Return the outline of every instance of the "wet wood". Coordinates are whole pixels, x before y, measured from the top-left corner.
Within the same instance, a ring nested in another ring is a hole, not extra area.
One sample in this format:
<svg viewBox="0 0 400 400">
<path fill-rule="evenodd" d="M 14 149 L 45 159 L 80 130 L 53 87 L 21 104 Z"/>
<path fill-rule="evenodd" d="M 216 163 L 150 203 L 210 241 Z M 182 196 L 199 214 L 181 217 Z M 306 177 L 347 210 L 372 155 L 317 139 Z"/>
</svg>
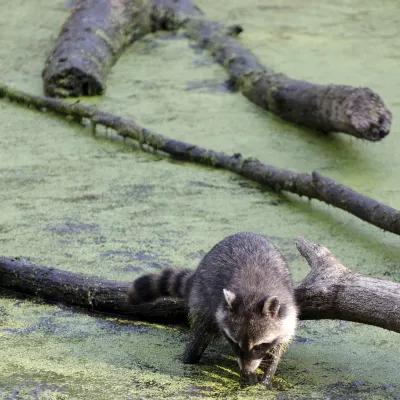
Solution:
<svg viewBox="0 0 400 400">
<path fill-rule="evenodd" d="M 148 303 L 137 306 L 129 306 L 125 300 L 129 283 L 117 282 L 61 270 L 54 268 L 48 268 L 35 265 L 26 260 L 0 258 L 0 288 L 36 297 L 49 302 L 56 302 L 94 312 L 98 312 L 118 316 L 125 316 L 133 319 L 168 324 L 181 323 L 186 324 L 186 312 L 181 302 L 170 300 L 157 303 Z"/>
<path fill-rule="evenodd" d="M 301 319 L 338 319 L 378 326 L 391 331 L 400 332 L 400 283 L 368 277 L 354 272 L 342 265 L 326 247 L 312 242 L 299 236 L 296 240 L 296 245 L 299 251 L 311 267 L 311 271 L 303 281 L 296 286 L 296 296 L 301 307 Z"/>
<path fill-rule="evenodd" d="M 231 82 L 253 103 L 287 121 L 325 132 L 341 132 L 372 141 L 380 140 L 390 132 L 392 114 L 380 97 L 370 89 L 339 85 L 318 85 L 304 81 L 293 79 L 264 65 L 233 37 L 243 31 L 240 25 L 228 26 L 208 20 L 200 9 L 190 0 L 77 0 L 76 4 L 61 30 L 54 49 L 47 59 L 43 74 L 45 95 L 56 97 L 98 95 L 104 93 L 106 76 L 127 45 L 153 31 L 183 29 L 190 40 L 194 40 L 201 48 L 209 50 L 216 61 L 224 67 L 229 74 Z"/>
<path fill-rule="evenodd" d="M 171 29 L 181 28 L 185 31 L 188 38 L 194 41 L 202 48 L 210 51 L 216 62 L 223 66 L 229 74 L 231 80 L 241 92 L 245 96 L 253 103 L 287 121 L 325 132 L 342 132 L 360 138 L 372 141 L 380 140 L 390 132 L 392 114 L 379 95 L 368 88 L 359 88 L 341 85 L 319 85 L 299 80 L 293 79 L 262 64 L 255 55 L 233 38 L 226 34 L 227 29 L 224 25 L 208 20 L 201 10 L 190 0 L 152 0 L 155 7 L 152 18 L 156 26 Z"/>
<path fill-rule="evenodd" d="M 42 74 L 43 78 L 44 92 L 47 96 L 60 97 L 92 96 L 103 94 L 105 90 L 107 75 L 126 47 L 128 45 L 150 32 L 151 26 L 149 19 L 150 15 L 145 5 L 145 0 L 77 0 L 60 32 L 54 48 L 47 59 Z"/>
</svg>

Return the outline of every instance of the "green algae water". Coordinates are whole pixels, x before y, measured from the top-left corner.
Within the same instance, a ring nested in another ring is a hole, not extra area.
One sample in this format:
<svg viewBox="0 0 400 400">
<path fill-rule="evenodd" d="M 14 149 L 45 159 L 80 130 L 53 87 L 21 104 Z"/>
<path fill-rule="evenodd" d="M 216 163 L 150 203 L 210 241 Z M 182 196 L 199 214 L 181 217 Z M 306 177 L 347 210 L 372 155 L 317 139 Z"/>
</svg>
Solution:
<svg viewBox="0 0 400 400">
<path fill-rule="evenodd" d="M 54 116 L 37 113 L 0 100 L 0 255 L 27 258 L 36 264 L 128 282 L 143 274 L 168 266 L 195 268 L 203 255 L 223 237 L 242 230 L 267 235 L 283 252 L 297 281 L 306 275 L 309 268 L 295 248 L 294 239 L 298 234 L 328 247 L 346 266 L 362 274 L 400 282 L 400 237 L 375 228 L 340 210 L 288 194 L 279 194 L 227 172 L 177 162 L 106 139 L 107 131 L 93 137 L 89 130 Z M 400 210 L 398 176 L 400 165 L 398 78 L 399 43 L 398 36 L 399 5 L 395 0 L 379 2 L 367 1 L 258 0 L 222 2 L 203 0 L 196 2 L 212 20 L 243 25 L 240 41 L 254 52 L 263 63 L 293 77 L 323 84 L 331 83 L 367 86 L 380 94 L 393 113 L 392 133 L 380 143 L 366 143 L 343 134 L 325 135 L 289 125 L 257 108 L 238 93 L 227 91 L 225 71 L 180 35 L 161 34 L 149 36 L 127 49 L 109 75 L 105 97 L 81 101 L 134 120 L 165 135 L 213 149 L 256 157 L 265 163 L 302 172 L 317 171 Z M 200 365 L 182 365 L 181 358 L 188 334 L 184 329 L 130 322 L 92 315 L 3 292 L 0 298 L 0 399 L 214 399 L 400 399 L 400 335 L 379 328 L 342 321 L 303 321 L 277 372 L 277 390 L 268 391 L 261 387 L 240 388 L 237 365 L 224 341 L 218 341 L 208 348 Z M 69 2 L 44 0 L 32 2 L 0 2 L 0 81 L 22 90 L 42 95 L 41 70 L 68 12 Z"/>
</svg>

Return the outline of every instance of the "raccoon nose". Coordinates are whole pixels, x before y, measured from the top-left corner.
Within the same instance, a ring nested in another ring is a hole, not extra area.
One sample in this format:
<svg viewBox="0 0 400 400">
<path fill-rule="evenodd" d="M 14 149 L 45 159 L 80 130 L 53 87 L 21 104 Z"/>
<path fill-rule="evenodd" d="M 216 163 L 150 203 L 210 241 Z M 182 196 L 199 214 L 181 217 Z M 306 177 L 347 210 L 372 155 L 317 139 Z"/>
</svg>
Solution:
<svg viewBox="0 0 400 400">
<path fill-rule="evenodd" d="M 243 373 L 247 373 L 246 374 L 254 372 L 254 370 L 252 360 L 250 360 L 246 358 L 242 358 L 241 360 L 241 364 Z"/>
<path fill-rule="evenodd" d="M 241 371 L 243 375 L 249 374 L 254 371 L 253 370 L 251 364 L 251 360 L 250 360 L 243 356 L 237 358 L 238 363 Z"/>
</svg>

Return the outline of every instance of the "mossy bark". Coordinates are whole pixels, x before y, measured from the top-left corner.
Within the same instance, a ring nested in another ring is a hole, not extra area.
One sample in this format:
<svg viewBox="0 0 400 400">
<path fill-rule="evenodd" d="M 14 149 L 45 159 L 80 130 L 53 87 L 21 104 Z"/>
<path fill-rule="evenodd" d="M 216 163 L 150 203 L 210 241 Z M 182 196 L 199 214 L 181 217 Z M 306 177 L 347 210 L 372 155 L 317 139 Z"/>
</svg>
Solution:
<svg viewBox="0 0 400 400">
<path fill-rule="evenodd" d="M 296 286 L 295 293 L 300 312 L 300 319 L 339 319 L 358 322 L 377 326 L 400 333 L 400 284 L 368 277 L 354 273 L 340 264 L 327 248 L 313 243 L 303 238 L 297 238 L 296 245 L 311 267 L 311 271 L 304 280 Z M 182 300 L 162 299 L 156 302 L 131 305 L 126 302 L 129 284 L 106 280 L 51 268 L 45 268 L 23 261 L 0 258 L 0 288 L 35 296 L 51 301 L 59 302 L 91 311 L 123 316 L 134 319 L 162 323 L 172 323 L 188 324 L 188 311 Z"/>
<path fill-rule="evenodd" d="M 210 51 L 216 61 L 228 71 L 231 80 L 250 101 L 288 121 L 326 132 L 341 132 L 372 141 L 380 140 L 390 132 L 392 114 L 379 96 L 368 88 L 357 88 L 349 86 L 331 85 L 326 86 L 293 79 L 262 65 L 253 54 L 232 37 L 241 32 L 242 28 L 238 25 L 229 27 L 207 20 L 200 9 L 190 0 L 97 0 L 79 0 L 64 25 L 58 38 L 55 48 L 48 58 L 43 73 L 44 91 L 47 96 L 61 97 L 103 94 L 105 87 L 105 77 L 126 46 L 151 31 L 163 29 L 176 30 L 182 27 L 190 39 L 196 41 L 201 47 Z"/>
<path fill-rule="evenodd" d="M 157 303 L 145 303 L 138 306 L 131 306 L 126 301 L 129 284 L 121 282 L 117 282 L 65 271 L 54 268 L 46 268 L 32 264 L 28 261 L 22 261 L 4 258 L 0 258 L 0 288 L 29 295 L 52 302 L 58 302 L 91 311 L 123 316 L 143 321 L 175 324 L 173 323 L 187 324 L 186 316 L 187 312 L 181 301 L 165 300 Z"/>
<path fill-rule="evenodd" d="M 189 38 L 195 41 L 202 48 L 209 50 L 216 61 L 226 69 L 232 81 L 249 100 L 262 108 L 275 114 L 285 120 L 325 132 L 341 132 L 372 141 L 380 140 L 388 134 L 390 130 L 392 114 L 379 96 L 370 89 L 339 85 L 319 85 L 293 79 L 283 74 L 276 72 L 262 64 L 250 51 L 246 49 L 235 39 L 226 34 L 228 30 L 224 25 L 207 20 L 203 13 L 189 0 L 152 0 L 156 11 L 153 11 L 153 19 L 156 26 L 171 29 L 183 28 Z"/>
<path fill-rule="evenodd" d="M 145 0 L 78 0 L 63 26 L 53 50 L 48 57 L 42 74 L 45 94 L 54 97 L 69 97 L 89 95 L 100 95 L 105 91 L 106 77 L 111 68 L 117 60 L 126 46 L 150 32 L 149 14 L 146 9 Z"/>
<path fill-rule="evenodd" d="M 307 261 L 312 270 L 305 279 L 296 286 L 296 297 L 300 303 L 301 319 L 340 319 L 378 326 L 390 330 L 400 333 L 400 287 L 399 283 L 367 277 L 352 271 L 341 264 L 326 247 L 312 242 L 299 236 L 296 240 L 296 245 L 300 253 Z"/>
</svg>

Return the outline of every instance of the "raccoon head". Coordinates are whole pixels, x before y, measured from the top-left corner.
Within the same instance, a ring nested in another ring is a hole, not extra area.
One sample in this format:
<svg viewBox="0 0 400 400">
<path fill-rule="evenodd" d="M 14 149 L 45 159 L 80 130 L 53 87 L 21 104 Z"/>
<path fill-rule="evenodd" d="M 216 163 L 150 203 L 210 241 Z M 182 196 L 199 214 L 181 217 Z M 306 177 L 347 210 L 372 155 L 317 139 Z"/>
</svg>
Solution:
<svg viewBox="0 0 400 400">
<path fill-rule="evenodd" d="M 217 323 L 221 331 L 231 346 L 237 358 L 240 369 L 244 375 L 249 375 L 254 374 L 266 353 L 275 346 L 283 342 L 289 341 L 293 335 L 296 323 L 296 314 L 294 308 L 292 313 L 285 304 L 280 302 L 277 296 L 266 296 L 262 298 L 258 296 L 248 296 L 244 297 L 229 290 L 223 288 L 223 295 L 221 303 L 215 315 Z"/>
</svg>

